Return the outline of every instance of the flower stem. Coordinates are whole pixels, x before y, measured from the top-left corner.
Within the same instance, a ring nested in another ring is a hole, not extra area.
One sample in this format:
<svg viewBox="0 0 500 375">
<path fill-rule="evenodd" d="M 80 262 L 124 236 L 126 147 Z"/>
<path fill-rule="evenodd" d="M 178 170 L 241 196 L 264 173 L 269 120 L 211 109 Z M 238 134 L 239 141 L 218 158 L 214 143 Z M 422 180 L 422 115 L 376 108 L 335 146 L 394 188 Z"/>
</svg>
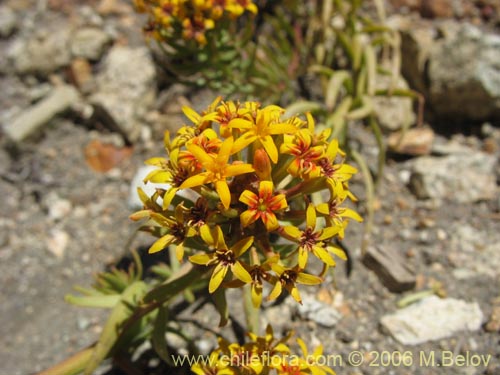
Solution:
<svg viewBox="0 0 500 375">
<path fill-rule="evenodd" d="M 251 289 L 250 285 L 245 285 L 243 289 L 243 295 L 244 309 L 246 320 L 247 326 L 247 330 L 251 332 L 258 333 L 259 331 L 259 312 L 260 312 L 259 308 L 255 308 L 253 305 L 251 295 Z"/>
</svg>

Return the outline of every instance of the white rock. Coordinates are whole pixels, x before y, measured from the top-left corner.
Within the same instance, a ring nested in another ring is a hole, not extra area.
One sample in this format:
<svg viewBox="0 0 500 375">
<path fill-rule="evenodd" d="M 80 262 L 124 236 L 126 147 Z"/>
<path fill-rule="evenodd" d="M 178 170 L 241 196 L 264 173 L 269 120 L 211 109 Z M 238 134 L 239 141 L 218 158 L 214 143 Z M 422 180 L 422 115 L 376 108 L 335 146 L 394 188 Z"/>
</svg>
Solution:
<svg viewBox="0 0 500 375">
<path fill-rule="evenodd" d="M 483 314 L 478 304 L 450 298 L 446 299 L 441 299 L 435 296 L 430 296 L 393 314 L 385 316 L 381 318 L 381 323 L 384 328 L 388 330 L 395 339 L 404 345 L 415 345 L 423 343 L 442 339 L 450 337 L 460 332 L 467 331 L 473 332 L 479 330 L 483 321 Z"/>
<path fill-rule="evenodd" d="M 71 212 L 72 206 L 71 202 L 69 200 L 63 199 L 57 199 L 52 202 L 50 202 L 49 209 L 49 217 L 53 220 L 58 221 L 56 220 L 60 220 L 65 217 Z"/>
<path fill-rule="evenodd" d="M 303 296 L 303 305 L 298 305 L 297 312 L 302 318 L 307 319 L 313 321 L 322 326 L 330 328 L 335 326 L 341 318 L 342 316 L 333 306 L 329 305 L 309 296 Z"/>
<path fill-rule="evenodd" d="M 55 32 L 47 31 L 47 32 L 34 35 L 29 39 L 24 39 L 18 38 L 9 48 L 7 55 L 13 66 L 16 73 L 21 74 L 33 74 L 45 76 L 65 66 L 69 65 L 71 58 L 69 47 L 70 33 L 67 27 L 61 26 L 61 28 Z"/>
<path fill-rule="evenodd" d="M 156 94 L 155 81 L 155 68 L 149 51 L 146 47 L 134 48 L 123 46 L 114 46 L 103 61 L 103 69 L 96 77 L 98 91 L 91 98 L 91 102 L 106 112 L 111 122 L 110 126 L 117 126 L 124 135 L 132 142 L 139 138 L 142 126 L 140 118 L 146 113 L 154 103 Z"/>
<path fill-rule="evenodd" d="M 67 85 L 55 87 L 48 96 L 36 104 L 24 111 L 10 122 L 4 125 L 4 130 L 9 138 L 17 142 L 22 141 L 43 126 L 49 122 L 57 115 L 67 110 L 79 100 L 79 93 L 74 87 Z"/>
<path fill-rule="evenodd" d="M 431 198 L 446 199 L 462 203 L 477 202 L 475 201 L 494 199 L 497 195 L 497 188 L 494 170 L 497 161 L 495 156 L 480 152 L 475 152 L 471 151 L 459 154 L 453 154 L 443 157 L 422 157 L 415 160 L 413 164 L 412 174 L 410 180 L 410 184 L 417 197 L 421 199 Z"/>
<path fill-rule="evenodd" d="M 86 27 L 76 31 L 71 40 L 71 51 L 74 57 L 81 57 L 92 61 L 96 61 L 100 59 L 111 40 L 108 34 L 98 28 Z"/>
<path fill-rule="evenodd" d="M 0 37 L 7 37 L 12 34 L 16 27 L 17 20 L 15 12 L 11 9 L 5 6 L 0 6 Z"/>
<path fill-rule="evenodd" d="M 51 231 L 49 236 L 46 241 L 48 251 L 60 259 L 63 258 L 66 249 L 69 242 L 70 237 L 68 233 L 62 230 L 56 229 Z"/>
<path fill-rule="evenodd" d="M 384 129 L 393 131 L 408 127 L 415 123 L 416 117 L 413 108 L 412 99 L 407 97 L 393 96 L 378 96 L 373 99 L 374 109 L 380 125 Z M 391 77 L 378 74 L 376 81 L 376 88 L 381 90 L 390 88 L 391 83 Z M 395 89 L 407 90 L 409 88 L 407 83 L 403 77 L 399 76 L 396 80 Z"/>
</svg>

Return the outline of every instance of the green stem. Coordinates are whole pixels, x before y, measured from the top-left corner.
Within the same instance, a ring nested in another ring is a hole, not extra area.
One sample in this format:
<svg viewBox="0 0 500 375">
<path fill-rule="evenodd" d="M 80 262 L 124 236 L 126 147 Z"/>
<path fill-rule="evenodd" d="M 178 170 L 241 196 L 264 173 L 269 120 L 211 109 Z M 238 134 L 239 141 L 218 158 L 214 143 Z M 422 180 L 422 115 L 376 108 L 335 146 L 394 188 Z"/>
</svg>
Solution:
<svg viewBox="0 0 500 375">
<path fill-rule="evenodd" d="M 94 350 L 94 346 L 92 346 L 82 350 L 58 364 L 48 369 L 38 373 L 37 375 L 75 375 L 83 372 L 91 358 L 93 354 Z"/>
<path fill-rule="evenodd" d="M 243 297 L 245 317 L 246 317 L 247 329 L 251 332 L 259 334 L 259 314 L 260 310 L 254 307 L 252 302 L 251 293 L 251 289 L 250 285 L 245 285 L 243 288 Z"/>
<path fill-rule="evenodd" d="M 360 168 L 365 181 L 366 191 L 366 201 L 367 217 L 366 224 L 364 230 L 362 243 L 361 248 L 362 255 L 366 254 L 366 250 L 369 243 L 369 238 L 373 227 L 374 217 L 374 201 L 375 197 L 374 184 L 370 171 L 363 157 L 356 151 L 352 149 L 351 154 L 352 158 L 356 161 Z"/>
</svg>

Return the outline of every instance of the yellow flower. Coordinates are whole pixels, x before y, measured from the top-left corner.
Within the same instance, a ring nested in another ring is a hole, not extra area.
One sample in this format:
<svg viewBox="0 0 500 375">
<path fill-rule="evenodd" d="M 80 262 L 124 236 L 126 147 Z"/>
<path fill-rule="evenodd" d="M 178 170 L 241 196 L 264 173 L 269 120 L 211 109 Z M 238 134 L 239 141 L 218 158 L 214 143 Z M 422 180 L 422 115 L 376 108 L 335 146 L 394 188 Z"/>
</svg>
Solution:
<svg viewBox="0 0 500 375">
<path fill-rule="evenodd" d="M 219 355 L 220 357 L 220 350 L 214 350 L 210 355 L 207 361 L 197 361 L 191 368 L 192 372 L 197 375 L 224 375 L 233 374 L 233 373 L 224 362 L 220 360 Z"/>
<path fill-rule="evenodd" d="M 256 116 L 254 120 L 244 119 L 240 118 L 232 120 L 229 124 L 229 128 L 234 128 L 242 130 L 245 133 L 235 142 L 235 146 L 239 151 L 257 140 L 263 146 L 273 163 L 277 163 L 278 159 L 278 150 L 271 135 L 284 134 L 293 134 L 298 130 L 293 124 L 280 122 L 280 116 L 283 112 L 283 109 L 277 106 L 268 106 L 264 108 L 256 110 Z"/>
<path fill-rule="evenodd" d="M 254 170 L 253 166 L 249 164 L 228 164 L 230 156 L 233 152 L 233 138 L 229 137 L 221 145 L 219 152 L 215 157 L 208 154 L 199 146 L 195 144 L 187 144 L 188 149 L 202 165 L 206 171 L 190 177 L 180 185 L 180 189 L 190 188 L 209 183 L 213 183 L 224 207 L 228 209 L 231 202 L 231 194 L 227 182 L 227 178 L 236 176 L 242 174 L 253 172 Z"/>
<path fill-rule="evenodd" d="M 319 176 L 321 171 L 318 165 L 318 162 L 322 157 L 324 153 L 324 149 L 323 145 L 315 145 L 313 142 L 313 133 L 307 128 L 305 129 L 301 129 L 293 136 L 289 136 L 285 137 L 284 142 L 280 148 L 280 152 L 286 154 L 290 154 L 294 156 L 294 158 L 290 163 L 287 170 L 292 176 L 310 179 Z"/>
<path fill-rule="evenodd" d="M 168 209 L 172 200 L 175 196 L 181 184 L 192 174 L 196 172 L 193 166 L 181 162 L 179 158 L 179 149 L 174 149 L 170 154 L 169 160 L 159 157 L 148 159 L 144 164 L 155 166 L 159 168 L 151 172 L 145 177 L 144 182 L 161 183 L 172 186 L 164 193 L 162 206 L 164 210 Z"/>
<path fill-rule="evenodd" d="M 238 258 L 248 250 L 253 243 L 254 237 L 252 236 L 244 238 L 229 248 L 225 242 L 221 227 L 217 226 L 211 231 L 207 223 L 200 228 L 200 234 L 202 238 L 208 245 L 212 246 L 215 250 L 210 253 L 193 255 L 188 259 L 193 263 L 208 266 L 215 265 L 209 284 L 209 292 L 212 293 L 218 288 L 226 276 L 229 268 L 236 278 L 246 283 L 250 283 L 252 280 L 250 275 Z"/>
<path fill-rule="evenodd" d="M 344 238 L 344 229 L 348 223 L 348 219 L 352 219 L 359 222 L 363 221 L 362 217 L 356 212 L 350 208 L 341 206 L 344 202 L 347 196 L 343 188 L 342 184 L 337 184 L 333 186 L 333 192 L 331 200 L 327 203 L 322 203 L 316 206 L 316 209 L 320 214 L 325 215 L 326 222 L 328 226 L 334 226 L 340 228 L 338 235 L 340 239 Z"/>
<path fill-rule="evenodd" d="M 268 298 L 271 301 L 280 296 L 284 287 L 296 301 L 302 304 L 302 302 L 299 291 L 296 284 L 313 285 L 319 284 L 323 281 L 320 277 L 304 273 L 302 269 L 298 265 L 290 269 L 276 263 L 271 266 L 274 272 L 278 273 L 278 278 L 273 289 Z"/>
<path fill-rule="evenodd" d="M 175 214 L 174 218 L 165 216 L 161 214 L 153 212 L 150 213 L 151 218 L 164 227 L 168 228 L 168 233 L 155 241 L 148 251 L 151 254 L 161 251 L 171 244 L 176 244 L 176 257 L 181 262 L 184 254 L 184 242 L 186 238 L 194 236 L 196 233 L 196 229 L 185 226 L 183 214 L 184 207 L 182 205 L 178 205 L 175 210 Z"/>
<path fill-rule="evenodd" d="M 284 209 L 288 207 L 285 196 L 284 194 L 273 195 L 274 188 L 272 181 L 260 181 L 259 188 L 258 196 L 249 190 L 244 190 L 239 199 L 239 200 L 247 205 L 249 209 L 245 211 L 240 215 L 240 219 L 244 227 L 246 227 L 258 220 L 261 219 L 268 231 L 276 230 L 279 226 L 275 213 L 276 211 Z"/>
<path fill-rule="evenodd" d="M 334 371 L 325 365 L 320 363 L 324 363 L 323 348 L 322 344 L 316 347 L 313 353 L 309 354 L 307 347 L 303 340 L 297 337 L 297 341 L 302 351 L 302 356 L 306 361 L 307 366 L 313 375 L 324 375 L 328 373 L 332 375 L 336 375 Z"/>
<path fill-rule="evenodd" d="M 343 188 L 343 183 L 347 181 L 351 178 L 353 174 L 357 173 L 357 169 L 349 165 L 343 163 L 343 161 L 339 164 L 335 164 L 336 158 L 339 153 L 342 157 L 344 153 L 340 151 L 338 146 L 338 142 L 335 138 L 335 140 L 331 141 L 326 151 L 324 158 L 320 159 L 318 163 L 321 169 L 321 174 L 327 178 L 327 183 L 330 185 L 331 189 L 335 189 L 335 186 L 340 184 Z"/>
<path fill-rule="evenodd" d="M 316 210 L 313 204 L 309 204 L 306 213 L 306 229 L 302 231 L 293 226 L 287 226 L 283 228 L 284 234 L 291 240 L 299 243 L 298 266 L 303 269 L 307 265 L 308 253 L 312 252 L 317 257 L 324 263 L 330 266 L 334 266 L 335 262 L 325 247 L 323 240 L 328 239 L 339 233 L 339 227 L 335 226 L 327 227 L 321 230 L 316 231 Z"/>
<path fill-rule="evenodd" d="M 253 332 L 249 332 L 247 334 L 255 348 L 258 353 L 261 353 L 271 357 L 281 354 L 290 353 L 290 348 L 285 344 L 289 339 L 292 336 L 293 332 L 291 332 L 279 340 L 275 338 L 272 326 L 269 323 L 266 328 L 266 332 L 265 336 L 259 336 Z M 268 360 L 268 363 L 273 362 Z M 270 357 L 266 358 L 266 360 Z"/>
<path fill-rule="evenodd" d="M 232 131 L 229 127 L 229 123 L 236 118 L 245 118 L 249 116 L 251 112 L 247 101 L 243 107 L 239 102 L 229 101 L 224 101 L 216 108 L 217 116 L 215 120 L 220 126 L 220 133 L 222 137 L 226 138 L 230 136 Z"/>
<path fill-rule="evenodd" d="M 257 308 L 261 305 L 262 299 L 263 285 L 264 281 L 271 283 L 273 279 L 273 277 L 270 272 L 272 268 L 271 267 L 272 264 L 277 263 L 279 259 L 279 254 L 268 259 L 262 264 L 256 264 L 251 266 L 244 264 L 243 265 L 247 270 L 251 277 L 251 297 L 253 306 Z M 246 283 L 238 279 L 239 280 L 233 280 L 224 286 L 232 288 L 237 288 L 242 287 Z"/>
</svg>

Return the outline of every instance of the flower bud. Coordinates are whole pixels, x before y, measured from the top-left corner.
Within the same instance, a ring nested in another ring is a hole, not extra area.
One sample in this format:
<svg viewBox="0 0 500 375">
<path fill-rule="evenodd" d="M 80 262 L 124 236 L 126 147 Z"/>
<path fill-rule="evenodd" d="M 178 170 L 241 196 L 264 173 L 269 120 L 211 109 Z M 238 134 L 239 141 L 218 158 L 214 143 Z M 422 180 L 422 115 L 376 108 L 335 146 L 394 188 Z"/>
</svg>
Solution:
<svg viewBox="0 0 500 375">
<path fill-rule="evenodd" d="M 267 180 L 271 180 L 271 175 L 272 167 L 271 162 L 265 150 L 261 148 L 256 150 L 254 156 L 254 167 L 255 171 L 258 176 L 262 181 Z"/>
</svg>

